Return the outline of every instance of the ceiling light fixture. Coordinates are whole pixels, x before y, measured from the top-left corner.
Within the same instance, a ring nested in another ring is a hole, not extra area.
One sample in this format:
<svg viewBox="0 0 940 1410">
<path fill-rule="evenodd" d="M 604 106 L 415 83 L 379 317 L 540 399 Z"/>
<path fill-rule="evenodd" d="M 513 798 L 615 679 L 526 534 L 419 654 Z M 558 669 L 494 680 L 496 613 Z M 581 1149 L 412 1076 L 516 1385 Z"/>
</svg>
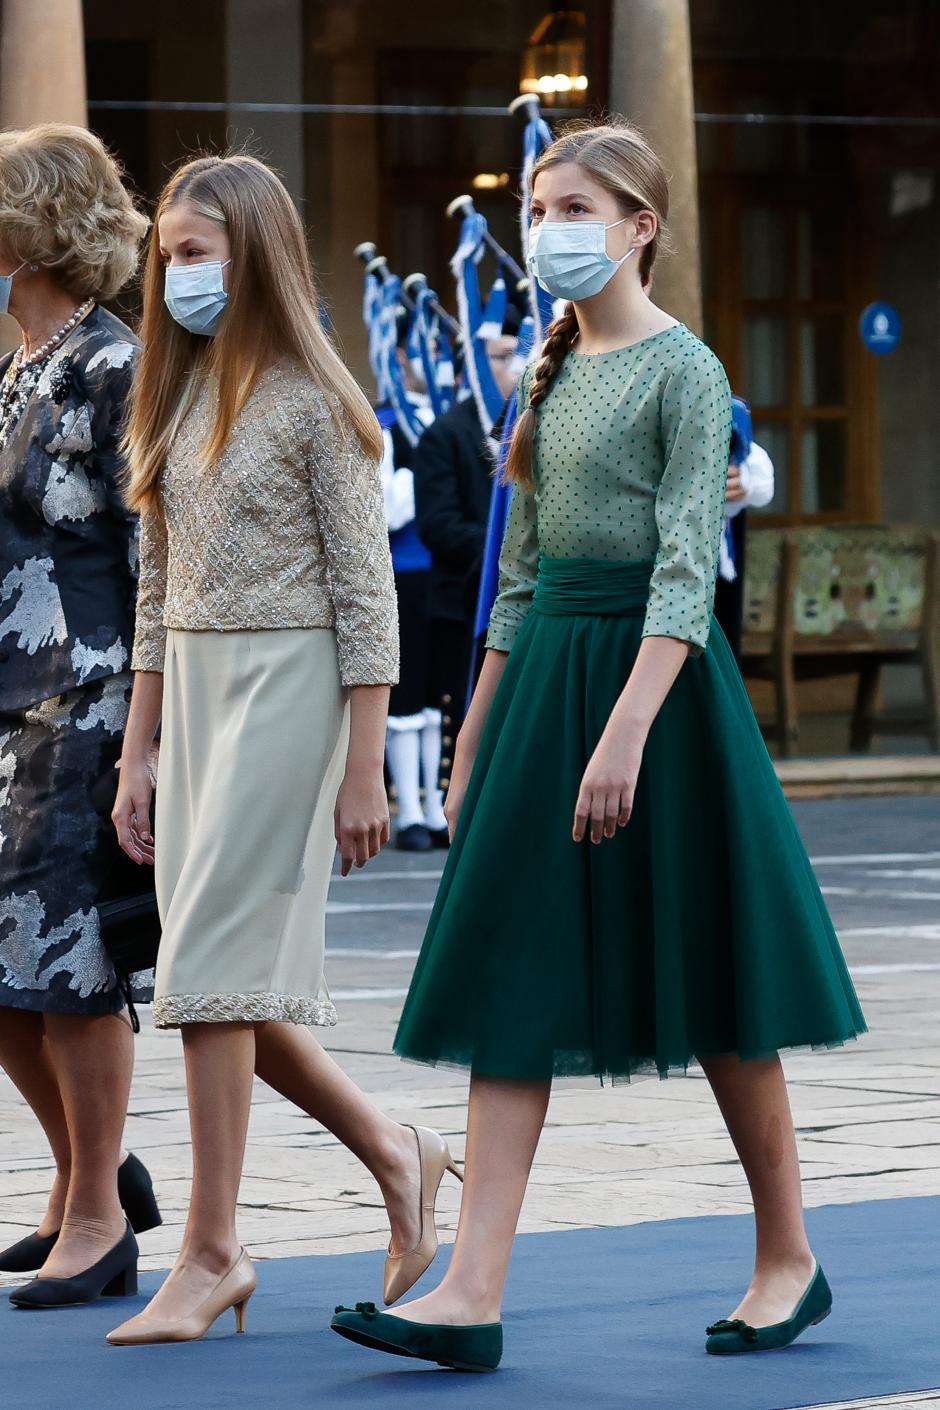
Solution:
<svg viewBox="0 0 940 1410">
<path fill-rule="evenodd" d="M 572 95 L 582 95 L 588 90 L 589 82 L 586 72 L 586 24 L 584 12 L 579 10 L 556 9 L 544 17 L 532 33 L 523 52 L 520 91 L 524 93 L 537 93 L 547 107 L 557 103 L 570 102 Z"/>
</svg>

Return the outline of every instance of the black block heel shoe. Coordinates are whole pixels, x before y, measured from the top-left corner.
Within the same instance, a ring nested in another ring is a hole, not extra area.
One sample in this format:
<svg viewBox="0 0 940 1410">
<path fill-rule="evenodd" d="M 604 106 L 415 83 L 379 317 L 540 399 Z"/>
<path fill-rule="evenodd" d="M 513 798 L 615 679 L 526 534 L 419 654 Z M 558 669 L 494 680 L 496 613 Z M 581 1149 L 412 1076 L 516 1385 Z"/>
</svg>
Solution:
<svg viewBox="0 0 940 1410">
<path fill-rule="evenodd" d="M 138 1245 L 129 1221 L 123 1236 L 99 1261 L 81 1273 L 68 1278 L 38 1278 L 9 1294 L 11 1302 L 21 1308 L 52 1308 L 81 1305 L 92 1302 L 103 1296 L 134 1296 L 137 1292 L 137 1273 Z"/>
<path fill-rule="evenodd" d="M 131 1152 L 118 1169 L 118 1191 L 120 1202 L 136 1235 L 162 1225 L 162 1218 L 154 1195 L 151 1177 L 143 1163 Z M 0 1252 L 0 1271 L 19 1273 L 31 1272 L 43 1267 L 58 1238 L 57 1232 L 43 1237 L 36 1233 L 29 1235 Z"/>
<path fill-rule="evenodd" d="M 27 1236 L 0 1252 L 0 1271 L 19 1273 L 32 1272 L 42 1267 L 57 1242 L 58 1231 L 45 1237 L 35 1232 Z"/>
<path fill-rule="evenodd" d="M 118 1170 L 118 1193 L 121 1204 L 135 1234 L 141 1234 L 161 1225 L 162 1217 L 154 1194 L 151 1176 L 142 1161 L 130 1152 Z"/>
</svg>

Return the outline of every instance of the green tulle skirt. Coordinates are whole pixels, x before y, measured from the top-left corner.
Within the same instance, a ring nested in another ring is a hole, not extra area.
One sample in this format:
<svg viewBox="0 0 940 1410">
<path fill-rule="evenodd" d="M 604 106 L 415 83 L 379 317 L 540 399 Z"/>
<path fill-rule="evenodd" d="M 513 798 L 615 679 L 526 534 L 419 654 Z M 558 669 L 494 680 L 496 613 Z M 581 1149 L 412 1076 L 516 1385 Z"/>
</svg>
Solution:
<svg viewBox="0 0 940 1410">
<path fill-rule="evenodd" d="M 687 659 L 649 734 L 629 824 L 599 845 L 571 841 L 573 814 L 583 771 L 633 666 L 640 644 L 652 565 L 542 559 L 533 606 L 508 659 L 483 736 L 440 888 L 395 1041 L 396 1052 L 411 1060 L 468 1067 L 483 1075 L 522 1079 L 591 1074 L 624 1079 L 639 1071 L 682 1071 L 694 1057 L 734 1052 L 743 1058 L 765 1057 L 787 1047 L 834 1047 L 866 1030 L 863 1017 L 811 865 L 768 756 L 736 663 L 715 621 L 706 653 Z"/>
</svg>

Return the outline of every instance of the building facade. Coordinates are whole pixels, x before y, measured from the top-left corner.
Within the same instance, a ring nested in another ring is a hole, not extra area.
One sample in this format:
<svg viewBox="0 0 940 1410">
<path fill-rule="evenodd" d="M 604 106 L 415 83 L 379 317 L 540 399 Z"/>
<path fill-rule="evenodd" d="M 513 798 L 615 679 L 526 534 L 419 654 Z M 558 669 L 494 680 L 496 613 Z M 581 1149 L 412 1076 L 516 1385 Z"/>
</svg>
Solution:
<svg viewBox="0 0 940 1410">
<path fill-rule="evenodd" d="M 657 279 L 656 298 L 706 336 L 724 360 L 734 387 L 752 402 L 757 432 L 778 467 L 778 493 L 766 517 L 775 523 L 882 520 L 940 525 L 940 401 L 935 386 L 940 356 L 940 9 L 930 0 L 803 0 L 768 8 L 743 0 L 582 0 L 577 26 L 587 87 L 545 94 L 546 102 L 585 116 L 608 108 L 638 120 L 661 149 L 672 174 L 675 253 Z M 303 211 L 326 302 L 352 367 L 368 381 L 355 244 L 371 238 L 402 275 L 419 268 L 451 303 L 448 261 L 457 235 L 444 210 L 451 197 L 470 190 L 500 240 L 515 249 L 520 125 L 502 110 L 519 89 L 527 43 L 551 9 L 543 0 L 482 0 L 470 7 L 448 7 L 421 0 L 164 0 L 158 8 L 106 0 L 0 0 L 3 60 L 0 116 L 5 124 L 57 117 L 80 121 L 87 74 L 88 122 L 117 150 L 139 190 L 150 199 L 182 155 L 243 145 L 272 159 Z M 893 305 L 901 319 L 897 350 L 880 358 L 859 337 L 861 312 L 875 300 Z"/>
</svg>

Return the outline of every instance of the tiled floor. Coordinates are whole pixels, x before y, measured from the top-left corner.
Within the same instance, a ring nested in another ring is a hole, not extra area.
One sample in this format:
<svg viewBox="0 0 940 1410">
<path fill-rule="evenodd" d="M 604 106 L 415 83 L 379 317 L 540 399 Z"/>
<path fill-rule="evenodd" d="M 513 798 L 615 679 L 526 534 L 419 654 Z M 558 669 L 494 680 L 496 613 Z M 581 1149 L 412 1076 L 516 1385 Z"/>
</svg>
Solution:
<svg viewBox="0 0 940 1410">
<path fill-rule="evenodd" d="M 837 1052 L 794 1054 L 787 1061 L 809 1205 L 940 1192 L 940 972 L 862 976 L 857 984 L 873 1032 L 860 1042 Z M 527 1231 L 747 1211 L 749 1197 L 729 1139 L 702 1075 L 682 1079 L 644 1080 L 603 1090 L 591 1082 L 558 1083 L 521 1221 Z M 341 1252 L 382 1246 L 388 1233 L 378 1191 L 368 1173 L 317 1123 L 258 1084 L 241 1195 L 241 1232 L 255 1257 Z M 187 1116 L 178 1035 L 152 1032 L 144 1014 L 127 1141 L 152 1169 L 165 1217 L 164 1227 L 143 1237 L 144 1266 L 165 1266 L 177 1249 L 186 1206 L 190 1166 Z M 345 1000 L 341 1024 L 327 1038 L 346 1070 L 391 1115 L 444 1130 L 459 1159 L 463 1154 L 466 1082 L 462 1074 L 401 1064 L 388 1054 L 400 1000 Z M 11 1241 L 36 1225 L 51 1176 L 49 1155 L 36 1125 L 7 1082 L 0 1087 L 0 1240 Z M 338 987 L 370 984 L 369 960 L 345 958 L 331 964 Z M 445 1181 L 440 1202 L 444 1237 L 454 1226 L 458 1201 L 457 1182 Z"/>
<path fill-rule="evenodd" d="M 809 1205 L 940 1193 L 940 926 L 936 925 L 940 885 L 940 843 L 940 800 L 915 800 L 922 813 L 894 815 L 886 800 L 860 800 L 855 822 L 823 804 L 804 804 L 797 810 L 828 893 L 872 1032 L 861 1042 L 833 1052 L 795 1054 L 786 1059 Z M 524 1231 L 611 1225 L 703 1214 L 747 1212 L 750 1200 L 732 1148 L 703 1076 L 602 1089 L 592 1082 L 558 1084 L 521 1221 Z M 461 1073 L 403 1065 L 389 1054 L 395 1022 L 436 882 L 439 854 L 427 860 L 389 855 L 373 873 L 334 886 L 329 973 L 343 1021 L 326 1038 L 346 1070 L 392 1116 L 442 1129 L 460 1159 L 464 1147 L 466 1079 Z M 255 1258 L 330 1254 L 382 1247 L 388 1230 L 376 1185 L 351 1155 L 311 1119 L 258 1084 L 241 1193 L 240 1232 Z M 145 1010 L 126 1140 L 154 1174 L 166 1223 L 142 1239 L 143 1267 L 167 1267 L 178 1248 L 188 1193 L 190 1154 L 179 1036 L 153 1033 Z M 49 1155 L 38 1128 L 7 1081 L 0 1078 L 0 1247 L 36 1227 L 51 1176 Z M 459 1197 L 457 1182 L 447 1180 L 440 1205 L 443 1238 L 453 1238 Z M 939 1405 L 940 1395 L 863 1402 L 894 1407 Z"/>
<path fill-rule="evenodd" d="M 871 1399 L 835 1402 L 825 1406 L 813 1407 L 813 1410 L 927 1410 L 931 1407 L 940 1407 L 940 1394 L 931 1391 L 918 1394 L 882 1397 Z"/>
</svg>

